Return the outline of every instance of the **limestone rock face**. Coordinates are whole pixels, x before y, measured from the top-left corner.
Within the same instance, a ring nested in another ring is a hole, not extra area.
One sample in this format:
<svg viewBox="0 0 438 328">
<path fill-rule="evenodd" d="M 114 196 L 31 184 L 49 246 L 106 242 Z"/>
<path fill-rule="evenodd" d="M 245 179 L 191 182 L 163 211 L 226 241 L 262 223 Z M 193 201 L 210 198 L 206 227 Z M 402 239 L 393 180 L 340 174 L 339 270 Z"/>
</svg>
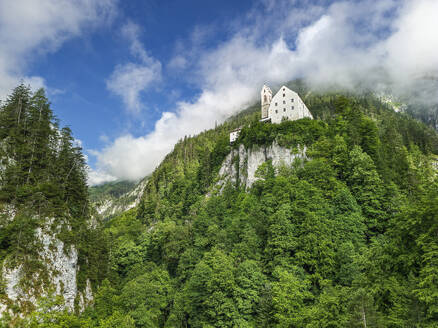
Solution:
<svg viewBox="0 0 438 328">
<path fill-rule="evenodd" d="M 86 287 L 84 291 L 85 292 L 80 292 L 78 293 L 79 297 L 79 309 L 81 312 L 86 309 L 84 308 L 89 305 L 93 302 L 94 299 L 91 286 L 91 283 L 89 279 L 87 279 L 86 282 Z"/>
<path fill-rule="evenodd" d="M 92 300 L 91 286 L 88 280 L 86 290 L 82 293 L 78 291 L 77 285 L 78 261 L 78 250 L 72 245 L 67 247 L 50 229 L 50 225 L 53 223 L 53 219 L 47 219 L 47 225 L 42 228 L 35 229 L 35 240 L 38 247 L 38 256 L 35 260 L 39 265 L 38 269 L 30 276 L 25 274 L 23 263 L 17 263 L 11 259 L 5 259 L 1 272 L 1 281 L 3 282 L 5 297 L 0 298 L 0 318 L 4 311 L 8 311 L 12 306 L 25 307 L 31 304 L 36 306 L 38 296 L 46 296 L 50 292 L 56 295 L 62 295 L 64 299 L 64 307 L 72 312 L 75 307 L 75 300 L 78 296 L 82 307 L 87 304 Z"/>
<path fill-rule="evenodd" d="M 257 179 L 256 174 L 257 169 L 264 163 L 269 160 L 271 160 L 274 167 L 278 169 L 281 165 L 289 166 L 297 159 L 306 159 L 306 147 L 299 148 L 296 152 L 284 147 L 279 146 L 276 142 L 268 146 L 264 146 L 254 147 L 250 149 L 246 149 L 244 145 L 241 144 L 237 150 L 235 149 L 230 152 L 225 159 L 219 171 L 219 180 L 217 184 L 222 189 L 228 181 L 235 185 L 238 184 L 246 188 L 250 188 Z"/>
</svg>

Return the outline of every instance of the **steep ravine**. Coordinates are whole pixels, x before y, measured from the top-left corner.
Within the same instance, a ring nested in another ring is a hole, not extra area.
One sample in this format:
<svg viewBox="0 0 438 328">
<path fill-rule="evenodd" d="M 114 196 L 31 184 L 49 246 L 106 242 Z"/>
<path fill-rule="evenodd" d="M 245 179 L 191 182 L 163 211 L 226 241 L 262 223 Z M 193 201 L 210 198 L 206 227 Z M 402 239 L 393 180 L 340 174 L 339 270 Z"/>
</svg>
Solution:
<svg viewBox="0 0 438 328">
<path fill-rule="evenodd" d="M 103 220 L 105 220 L 120 214 L 130 209 L 135 207 L 139 204 L 148 180 L 148 176 L 137 183 L 128 191 L 116 197 L 109 194 L 103 195 L 98 200 L 94 200 L 93 204 L 97 212 Z"/>
</svg>

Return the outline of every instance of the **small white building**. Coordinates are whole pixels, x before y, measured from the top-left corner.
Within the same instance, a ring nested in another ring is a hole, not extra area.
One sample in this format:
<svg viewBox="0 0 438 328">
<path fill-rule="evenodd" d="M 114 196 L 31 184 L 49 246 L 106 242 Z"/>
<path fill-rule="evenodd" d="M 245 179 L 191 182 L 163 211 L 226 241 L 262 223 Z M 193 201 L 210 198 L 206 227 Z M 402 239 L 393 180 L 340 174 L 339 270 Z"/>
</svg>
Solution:
<svg viewBox="0 0 438 328">
<path fill-rule="evenodd" d="M 307 117 L 313 119 L 312 115 L 297 93 L 284 86 L 282 86 L 278 92 L 272 97 L 272 92 L 268 86 L 264 85 L 261 92 L 261 121 L 270 121 L 271 123 L 278 124 L 285 120 L 298 120 Z"/>
<path fill-rule="evenodd" d="M 239 136 L 241 129 L 242 128 L 237 128 L 235 129 L 230 132 L 230 144 L 234 143 L 236 141 Z"/>
</svg>

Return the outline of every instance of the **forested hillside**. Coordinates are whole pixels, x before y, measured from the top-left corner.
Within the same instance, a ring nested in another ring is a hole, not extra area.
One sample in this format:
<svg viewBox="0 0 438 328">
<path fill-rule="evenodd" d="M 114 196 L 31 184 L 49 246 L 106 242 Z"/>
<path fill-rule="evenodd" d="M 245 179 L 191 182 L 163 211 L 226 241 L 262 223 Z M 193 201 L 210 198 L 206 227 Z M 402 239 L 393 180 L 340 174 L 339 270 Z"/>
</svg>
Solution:
<svg viewBox="0 0 438 328">
<path fill-rule="evenodd" d="M 98 186 L 93 186 L 89 188 L 90 194 L 90 201 L 94 202 L 98 202 L 108 197 L 115 198 L 119 197 L 129 191 L 134 187 L 135 183 L 130 181 L 117 181 L 113 182 L 109 182 Z"/>
<path fill-rule="evenodd" d="M 372 95 L 354 95 L 310 92 L 298 86 L 293 89 L 299 91 L 315 120 L 306 119 L 274 125 L 259 123 L 259 106 L 252 107 L 214 129 L 180 141 L 149 178 L 140 205 L 106 222 L 104 234 L 109 246 L 105 276 L 96 292 L 93 306 L 76 315 L 63 311 L 46 312 L 50 303 L 23 321 L 22 325 L 60 327 L 393 327 L 435 327 L 438 320 L 438 187 L 437 174 L 438 136 L 435 131 L 405 114 L 396 113 Z M 274 143 L 292 150 L 305 147 L 307 157 L 288 166 L 274 167 L 269 160 L 257 169 L 258 180 L 249 189 L 232 182 L 219 191 L 217 187 L 219 170 L 226 156 L 241 145 L 252 149 Z M 236 143 L 229 145 L 229 130 L 243 125 L 242 133 Z"/>
<path fill-rule="evenodd" d="M 96 223 L 91 221 L 86 179 L 85 160 L 68 127 L 61 128 L 51 109 L 50 104 L 42 89 L 34 93 L 26 86 L 20 84 L 0 107 L 0 264 L 1 268 L 0 291 L 0 316 L 13 318 L 35 308 L 37 297 L 47 295 L 60 295 L 64 297 L 61 308 L 66 307 L 71 310 L 86 305 L 87 301 L 86 293 L 91 293 L 91 285 L 97 286 L 105 270 L 100 266 L 105 262 L 106 244 L 102 242 L 103 235 L 99 230 Z"/>
</svg>

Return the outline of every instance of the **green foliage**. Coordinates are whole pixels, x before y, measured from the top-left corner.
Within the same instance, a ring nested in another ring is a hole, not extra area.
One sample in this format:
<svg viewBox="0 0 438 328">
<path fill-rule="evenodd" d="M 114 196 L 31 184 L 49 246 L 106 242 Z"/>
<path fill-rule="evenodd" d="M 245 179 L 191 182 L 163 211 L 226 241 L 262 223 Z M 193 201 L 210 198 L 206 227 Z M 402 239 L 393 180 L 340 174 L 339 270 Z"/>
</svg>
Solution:
<svg viewBox="0 0 438 328">
<path fill-rule="evenodd" d="M 304 275 L 288 271 L 282 267 L 279 267 L 274 270 L 273 275 L 275 280 L 272 284 L 272 301 L 274 313 L 274 318 L 276 322 L 276 327 L 306 327 L 307 315 L 305 310 L 307 304 L 311 303 L 314 297 L 310 290 L 310 281 L 305 279 Z"/>
<path fill-rule="evenodd" d="M 116 312 L 112 313 L 110 316 L 100 320 L 99 325 L 95 327 L 104 328 L 111 328 L 115 327 L 124 328 L 134 328 L 136 327 L 134 319 L 128 315 L 120 314 L 122 313 L 116 311 Z"/>
<path fill-rule="evenodd" d="M 378 232 L 383 232 L 383 226 L 385 226 L 386 217 L 384 212 L 382 209 L 382 200 L 384 193 L 383 185 L 377 172 L 373 161 L 369 155 L 361 150 L 360 146 L 355 146 L 349 155 L 349 161 L 347 164 L 347 169 L 348 173 L 346 179 L 349 186 L 358 203 L 361 207 L 364 215 L 367 219 L 366 222 L 369 234 L 373 235 Z"/>
<path fill-rule="evenodd" d="M 145 273 L 140 275 L 126 283 L 121 291 L 120 300 L 123 309 L 133 318 L 136 325 L 144 327 L 161 327 L 165 324 L 169 304 L 173 296 L 173 290 L 168 272 L 157 268 L 153 265 Z"/>
<path fill-rule="evenodd" d="M 277 140 L 280 146 L 291 148 L 301 145 L 310 145 L 321 137 L 327 133 L 327 125 L 322 121 L 305 118 L 297 121 L 285 121 L 279 124 L 272 124 L 255 121 L 241 131 L 238 141 L 244 144 L 247 148 L 251 148 L 254 145 L 268 145 Z"/>
<path fill-rule="evenodd" d="M 79 318 L 66 310 L 60 310 L 63 303 L 62 297 L 58 296 L 57 297 L 49 296 L 40 299 L 38 303 L 38 310 L 34 311 L 30 316 L 21 320 L 14 324 L 18 327 L 35 328 L 92 328 L 91 320 L 87 318 Z"/>
</svg>

